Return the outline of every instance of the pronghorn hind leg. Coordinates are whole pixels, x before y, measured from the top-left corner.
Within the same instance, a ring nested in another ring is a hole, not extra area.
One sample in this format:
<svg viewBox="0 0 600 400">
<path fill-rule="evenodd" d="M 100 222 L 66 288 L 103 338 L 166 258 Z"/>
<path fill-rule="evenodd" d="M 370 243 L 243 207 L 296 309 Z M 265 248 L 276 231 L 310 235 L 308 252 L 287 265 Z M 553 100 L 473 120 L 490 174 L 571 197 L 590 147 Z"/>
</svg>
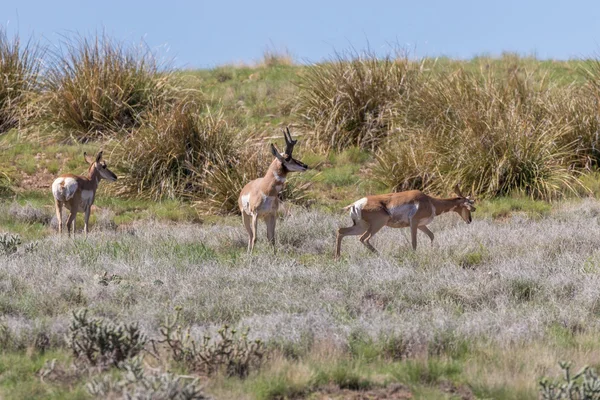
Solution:
<svg viewBox="0 0 600 400">
<path fill-rule="evenodd" d="M 251 217 L 251 224 L 252 236 L 251 240 L 249 244 L 249 250 L 250 254 L 253 251 L 257 237 L 257 232 L 258 218 L 257 214 L 253 214 Z"/>
<path fill-rule="evenodd" d="M 250 252 L 251 250 L 251 245 L 253 236 L 252 223 L 252 217 L 244 212 L 243 210 L 242 212 L 242 217 L 244 225 L 248 235 L 248 244 L 247 251 Z"/>
<path fill-rule="evenodd" d="M 417 239 L 418 221 L 414 218 L 410 218 L 411 239 L 411 242 L 413 250 L 416 250 L 417 246 Z"/>
<path fill-rule="evenodd" d="M 267 228 L 267 238 L 273 247 L 274 253 L 276 253 L 275 238 L 275 237 L 276 215 L 269 215 L 265 220 Z"/>
<path fill-rule="evenodd" d="M 386 225 L 389 219 L 389 214 L 385 213 L 382 213 L 376 217 L 378 218 L 370 218 L 369 226 L 365 233 L 360 237 L 360 242 L 368 248 L 372 252 L 378 254 L 378 252 L 370 243 L 370 239 L 380 230 Z"/>
<path fill-rule="evenodd" d="M 334 256 L 335 259 L 338 259 L 340 257 L 341 247 L 341 242 L 343 237 L 351 235 L 361 235 L 365 233 L 369 226 L 364 220 L 359 220 L 358 222 L 353 220 L 353 226 L 344 228 L 339 228 L 337 232 L 336 241 L 336 246 Z"/>
<path fill-rule="evenodd" d="M 418 229 L 425 233 L 430 239 L 432 244 L 433 244 L 434 236 L 433 232 L 430 230 L 425 226 L 419 226 Z"/>
<path fill-rule="evenodd" d="M 71 229 L 73 234 L 73 238 L 75 238 L 76 219 L 76 215 L 77 215 L 78 210 L 75 205 L 71 206 L 71 207 L 69 216 L 67 220 L 67 229 L 69 237 L 71 236 Z"/>
<path fill-rule="evenodd" d="M 57 200 L 55 200 L 56 218 L 57 216 L 58 232 L 61 236 L 63 229 L 62 210 L 63 206 L 61 202 Z"/>
</svg>

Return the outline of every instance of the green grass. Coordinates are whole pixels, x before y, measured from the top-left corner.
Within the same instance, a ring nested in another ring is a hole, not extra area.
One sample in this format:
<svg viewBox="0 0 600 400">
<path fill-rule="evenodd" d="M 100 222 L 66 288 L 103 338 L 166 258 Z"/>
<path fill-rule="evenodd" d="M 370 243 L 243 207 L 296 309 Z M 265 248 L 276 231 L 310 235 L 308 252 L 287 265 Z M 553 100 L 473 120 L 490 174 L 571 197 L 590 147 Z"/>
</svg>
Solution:
<svg viewBox="0 0 600 400">
<path fill-rule="evenodd" d="M 87 399 L 91 397 L 85 389 L 85 382 L 84 377 L 54 380 L 50 377 L 43 381 L 36 375 L 48 360 L 56 359 L 58 363 L 67 364 L 73 361 L 66 351 L 53 351 L 42 355 L 38 353 L 30 355 L 24 352 L 8 353 L 0 353 L 0 397 L 9 399 Z"/>
<path fill-rule="evenodd" d="M 540 218 L 548 215 L 552 209 L 552 205 L 547 202 L 539 200 L 533 200 L 529 198 L 521 197 L 502 197 L 476 203 L 477 210 L 474 216 L 476 218 L 480 216 L 490 216 L 495 219 L 499 219 L 509 217 L 517 213 L 522 213 L 532 218 Z"/>
</svg>

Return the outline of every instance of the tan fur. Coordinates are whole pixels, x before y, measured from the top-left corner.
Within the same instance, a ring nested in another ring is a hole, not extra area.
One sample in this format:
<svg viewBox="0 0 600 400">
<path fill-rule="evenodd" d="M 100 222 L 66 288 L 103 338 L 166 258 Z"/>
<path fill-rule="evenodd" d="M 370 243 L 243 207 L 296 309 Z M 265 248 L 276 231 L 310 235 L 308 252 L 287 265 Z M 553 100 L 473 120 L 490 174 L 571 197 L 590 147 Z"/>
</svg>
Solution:
<svg viewBox="0 0 600 400">
<path fill-rule="evenodd" d="M 286 152 L 280 155 L 276 148 L 272 145 L 272 151 L 276 158 L 273 160 L 264 177 L 256 179 L 246 184 L 242 190 L 238 199 L 238 204 L 242 214 L 243 222 L 248 234 L 248 252 L 252 252 L 256 241 L 257 225 L 258 219 L 264 219 L 267 226 L 267 237 L 275 250 L 275 229 L 277 213 L 279 206 L 279 194 L 283 190 L 287 174 L 291 172 L 304 172 L 308 167 L 301 162 L 292 158 L 293 147 L 297 142 L 292 140 L 288 129 L 284 136 L 286 140 Z"/>
<path fill-rule="evenodd" d="M 61 235 L 63 230 L 62 209 L 64 205 L 70 212 L 67 222 L 67 231 L 70 236 L 72 230 L 75 236 L 75 223 L 76 215 L 80 210 L 84 212 L 84 232 L 87 238 L 89 218 L 91 210 L 95 197 L 100 179 L 108 179 L 113 181 L 117 179 L 116 175 L 107 168 L 106 164 L 102 159 L 102 152 L 99 152 L 95 160 L 89 160 L 84 152 L 84 158 L 89 164 L 88 173 L 87 177 L 70 174 L 63 174 L 56 178 L 52 186 L 52 190 L 55 201 L 56 214 L 58 222 L 58 230 Z M 69 178 L 75 181 L 76 188 L 73 193 L 64 190 L 67 183 L 72 183 Z M 70 198 L 67 194 L 71 194 Z"/>
<path fill-rule="evenodd" d="M 442 199 L 429 196 L 418 190 L 414 190 L 397 193 L 369 196 L 365 197 L 346 207 L 353 220 L 353 226 L 346 228 L 340 228 L 337 233 L 334 257 L 339 258 L 341 250 L 341 242 L 344 237 L 350 235 L 361 235 L 360 241 L 370 250 L 376 253 L 376 249 L 368 241 L 384 226 L 395 228 L 411 227 L 412 248 L 417 249 L 417 230 L 422 230 L 433 243 L 434 235 L 426 226 L 431 223 L 434 217 L 446 212 L 453 211 L 457 212 L 467 223 L 471 223 L 471 211 L 475 211 L 472 200 L 467 197 L 463 197 L 457 185 L 455 189 L 459 197 Z"/>
</svg>

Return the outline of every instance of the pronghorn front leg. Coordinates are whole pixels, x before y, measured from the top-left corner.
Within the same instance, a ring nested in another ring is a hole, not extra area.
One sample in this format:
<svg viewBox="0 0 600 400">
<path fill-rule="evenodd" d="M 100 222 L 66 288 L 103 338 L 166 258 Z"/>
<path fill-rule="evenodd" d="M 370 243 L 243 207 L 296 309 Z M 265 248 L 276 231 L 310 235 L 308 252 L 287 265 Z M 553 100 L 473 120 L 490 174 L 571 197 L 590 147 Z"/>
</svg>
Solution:
<svg viewBox="0 0 600 400">
<path fill-rule="evenodd" d="M 266 218 L 267 234 L 267 238 L 273 247 L 274 254 L 275 252 L 276 254 L 275 237 L 276 215 L 271 215 Z"/>
<path fill-rule="evenodd" d="M 84 212 L 84 234 L 86 239 L 87 239 L 88 231 L 88 226 L 90 215 L 91 210 L 91 206 L 87 206 L 87 207 Z"/>
<path fill-rule="evenodd" d="M 418 229 L 425 233 L 430 239 L 433 246 L 434 235 L 433 232 L 429 230 L 426 226 L 419 226 Z"/>
</svg>

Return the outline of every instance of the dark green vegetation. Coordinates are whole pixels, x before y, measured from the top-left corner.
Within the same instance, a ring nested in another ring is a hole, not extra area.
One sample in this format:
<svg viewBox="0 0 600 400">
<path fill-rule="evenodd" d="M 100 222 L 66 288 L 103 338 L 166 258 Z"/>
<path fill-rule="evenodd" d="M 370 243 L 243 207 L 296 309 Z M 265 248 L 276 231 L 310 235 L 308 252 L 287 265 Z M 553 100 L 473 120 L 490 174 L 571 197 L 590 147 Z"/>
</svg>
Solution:
<svg viewBox="0 0 600 400">
<path fill-rule="evenodd" d="M 597 365 L 597 300 L 592 288 L 599 263 L 594 242 L 579 229 L 599 214 L 591 201 L 579 210 L 563 210 L 546 201 L 600 193 L 597 134 L 600 64 L 597 60 L 543 61 L 506 54 L 499 58 L 414 60 L 401 54 L 378 59 L 368 54 L 342 53 L 325 62 L 308 66 L 294 65 L 288 56 L 269 52 L 258 66 L 221 66 L 210 70 L 174 71 L 142 47 L 130 47 L 105 36 L 67 38 L 57 52 L 0 35 L 0 234 L 0 265 L 0 398 L 59 398 L 120 397 L 126 392 L 141 396 L 172 391 L 198 397 L 205 392 L 220 398 L 350 398 L 359 392 L 375 397 L 532 399 L 538 393 L 537 379 L 557 375 L 556 361 L 570 358 L 578 365 Z M 423 245 L 417 254 L 406 250 L 399 231 L 382 238 L 382 258 L 374 258 L 348 242 L 348 258 L 333 266 L 330 259 L 333 232 L 342 222 L 338 209 L 365 195 L 415 187 L 445 197 L 456 182 L 478 199 L 475 228 L 466 233 L 449 217 L 437 226 L 435 247 Z M 299 143 L 297 157 L 312 167 L 307 173 L 290 176 L 283 196 L 308 212 L 289 204 L 277 239 L 284 253 L 274 257 L 260 243 L 255 260 L 245 255 L 240 220 L 224 215 L 236 213 L 238 192 L 246 182 L 263 174 L 271 161 L 267 143 L 281 143 L 281 129 L 288 124 Z M 92 218 L 92 239 L 66 242 L 53 237 L 53 208 L 49 185 L 58 173 L 84 173 L 83 152 L 94 153 L 101 147 L 120 179 L 116 184 L 101 184 Z M 72 313 L 87 307 L 91 313 L 74 319 L 71 342 L 64 338 Z M 184 305 L 180 326 L 168 326 L 175 305 Z M 289 335 L 256 343 L 269 329 L 285 332 Z M 549 234 L 523 244 L 515 243 L 538 229 Z M 203 341 L 199 330 L 221 340 Z M 240 329 L 245 324 L 252 325 L 249 337 Z"/>
</svg>

